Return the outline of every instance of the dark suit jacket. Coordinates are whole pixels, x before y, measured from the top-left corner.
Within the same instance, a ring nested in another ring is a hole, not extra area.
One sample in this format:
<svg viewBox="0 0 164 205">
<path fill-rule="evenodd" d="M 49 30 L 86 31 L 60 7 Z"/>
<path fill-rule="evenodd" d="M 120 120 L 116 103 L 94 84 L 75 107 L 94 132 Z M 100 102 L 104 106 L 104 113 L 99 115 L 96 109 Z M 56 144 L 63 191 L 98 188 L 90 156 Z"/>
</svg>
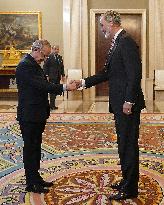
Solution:
<svg viewBox="0 0 164 205">
<path fill-rule="evenodd" d="M 63 86 L 62 84 L 58 85 L 48 82 L 41 67 L 40 66 L 34 59 L 31 55 L 27 54 L 21 61 L 18 65 L 16 69 L 16 79 L 18 91 L 18 101 L 17 114 L 17 118 L 19 121 L 40 122 L 44 122 L 49 116 L 50 112 L 48 97 L 48 92 L 52 93 L 59 94 L 61 95 L 63 90 Z"/>
<path fill-rule="evenodd" d="M 118 36 L 116 40 L 115 45 L 110 56 L 107 56 L 107 61 L 102 71 L 95 75 L 85 79 L 86 88 L 93 86 L 97 84 L 105 81 L 109 81 L 109 94 L 110 112 L 117 113 L 122 112 L 123 108 L 123 104 L 125 101 L 135 103 L 133 107 L 134 110 L 142 110 L 145 106 L 144 98 L 141 87 L 142 69 L 141 60 L 140 60 L 138 48 L 134 40 L 123 30 Z"/>
<path fill-rule="evenodd" d="M 61 75 L 64 76 L 65 76 L 64 72 L 64 68 L 62 56 L 58 55 L 54 55 L 54 53 L 51 53 L 47 59 L 43 67 L 44 71 L 47 76 L 49 76 L 49 80 L 52 82 L 57 83 L 59 83 L 61 79 Z"/>
</svg>

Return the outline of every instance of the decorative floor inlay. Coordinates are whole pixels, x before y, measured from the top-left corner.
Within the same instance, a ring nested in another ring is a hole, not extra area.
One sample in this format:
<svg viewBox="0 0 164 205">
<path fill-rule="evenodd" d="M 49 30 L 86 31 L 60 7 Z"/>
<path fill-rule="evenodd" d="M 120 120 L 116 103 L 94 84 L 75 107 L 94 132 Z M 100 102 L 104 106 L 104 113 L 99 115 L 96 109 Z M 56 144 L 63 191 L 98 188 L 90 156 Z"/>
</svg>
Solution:
<svg viewBox="0 0 164 205">
<path fill-rule="evenodd" d="M 78 204 L 89 204 L 91 205 L 108 204 L 111 202 L 108 198 L 114 191 L 110 188 L 110 184 L 115 182 L 121 175 L 120 171 L 112 170 L 90 170 L 88 171 L 80 172 L 67 175 L 60 178 L 54 181 L 54 186 L 51 188 L 49 193 L 44 196 L 46 204 L 50 205 L 54 204 L 55 205 Z M 122 204 L 131 204 L 133 201 L 133 204 L 143 204 L 148 205 L 152 204 L 155 205 L 160 203 L 162 199 L 162 191 L 157 181 L 147 175 L 141 174 L 140 178 L 139 189 L 139 194 L 138 198 L 133 199 L 124 201 Z"/>
</svg>

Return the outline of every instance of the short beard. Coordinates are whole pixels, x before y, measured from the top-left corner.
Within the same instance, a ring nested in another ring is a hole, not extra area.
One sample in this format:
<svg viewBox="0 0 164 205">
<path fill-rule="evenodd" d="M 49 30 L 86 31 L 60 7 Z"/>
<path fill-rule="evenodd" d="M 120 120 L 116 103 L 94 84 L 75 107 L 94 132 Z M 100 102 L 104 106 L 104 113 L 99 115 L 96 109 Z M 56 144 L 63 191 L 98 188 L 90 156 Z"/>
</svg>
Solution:
<svg viewBox="0 0 164 205">
<path fill-rule="evenodd" d="M 106 39 L 110 38 L 110 32 L 105 32 L 104 34 Z"/>
</svg>

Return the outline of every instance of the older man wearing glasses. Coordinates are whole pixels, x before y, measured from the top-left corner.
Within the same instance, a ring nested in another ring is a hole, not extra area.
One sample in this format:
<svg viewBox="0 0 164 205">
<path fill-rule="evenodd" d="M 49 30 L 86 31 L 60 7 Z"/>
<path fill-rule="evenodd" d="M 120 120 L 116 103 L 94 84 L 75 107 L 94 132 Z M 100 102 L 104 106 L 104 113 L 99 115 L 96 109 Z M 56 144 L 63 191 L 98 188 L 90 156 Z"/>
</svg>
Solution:
<svg viewBox="0 0 164 205">
<path fill-rule="evenodd" d="M 42 134 L 45 128 L 46 121 L 49 116 L 50 112 L 50 108 L 48 98 L 48 93 L 53 93 L 57 95 L 61 95 L 63 91 L 68 90 L 68 91 L 77 89 L 75 82 L 67 84 L 55 84 L 48 82 L 40 65 L 51 52 L 51 47 L 50 43 L 46 40 L 37 40 L 32 44 L 31 53 L 26 55 L 20 62 L 17 67 L 16 72 L 16 78 L 18 90 L 18 96 L 17 119 L 19 122 L 20 127 L 22 136 L 24 142 L 23 153 L 23 158 L 26 180 L 26 191 L 30 192 L 41 193 L 48 193 L 48 188 L 54 184 L 51 182 L 47 182 L 43 180 L 39 173 L 41 156 L 41 152 Z"/>
</svg>

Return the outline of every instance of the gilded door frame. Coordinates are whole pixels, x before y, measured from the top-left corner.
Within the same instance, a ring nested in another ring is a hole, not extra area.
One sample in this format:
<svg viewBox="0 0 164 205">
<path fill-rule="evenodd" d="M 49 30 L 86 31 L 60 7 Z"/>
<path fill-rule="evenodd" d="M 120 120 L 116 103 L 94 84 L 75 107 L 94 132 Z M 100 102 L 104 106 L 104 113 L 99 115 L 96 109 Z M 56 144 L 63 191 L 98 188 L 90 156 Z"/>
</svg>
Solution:
<svg viewBox="0 0 164 205">
<path fill-rule="evenodd" d="M 90 50 L 91 68 L 91 75 L 94 75 L 95 73 L 96 68 L 95 67 L 95 48 L 96 34 L 96 30 L 95 26 L 96 26 L 95 22 L 96 18 L 96 14 L 99 14 L 104 13 L 108 10 L 117 10 L 121 15 L 121 13 L 126 14 L 140 14 L 142 15 L 141 30 L 141 48 L 142 66 L 142 87 L 144 95 L 145 95 L 146 83 L 146 9 L 90 9 L 90 44 L 91 48 Z M 94 99 L 96 97 L 95 86 L 94 89 L 92 89 L 91 97 Z"/>
</svg>

